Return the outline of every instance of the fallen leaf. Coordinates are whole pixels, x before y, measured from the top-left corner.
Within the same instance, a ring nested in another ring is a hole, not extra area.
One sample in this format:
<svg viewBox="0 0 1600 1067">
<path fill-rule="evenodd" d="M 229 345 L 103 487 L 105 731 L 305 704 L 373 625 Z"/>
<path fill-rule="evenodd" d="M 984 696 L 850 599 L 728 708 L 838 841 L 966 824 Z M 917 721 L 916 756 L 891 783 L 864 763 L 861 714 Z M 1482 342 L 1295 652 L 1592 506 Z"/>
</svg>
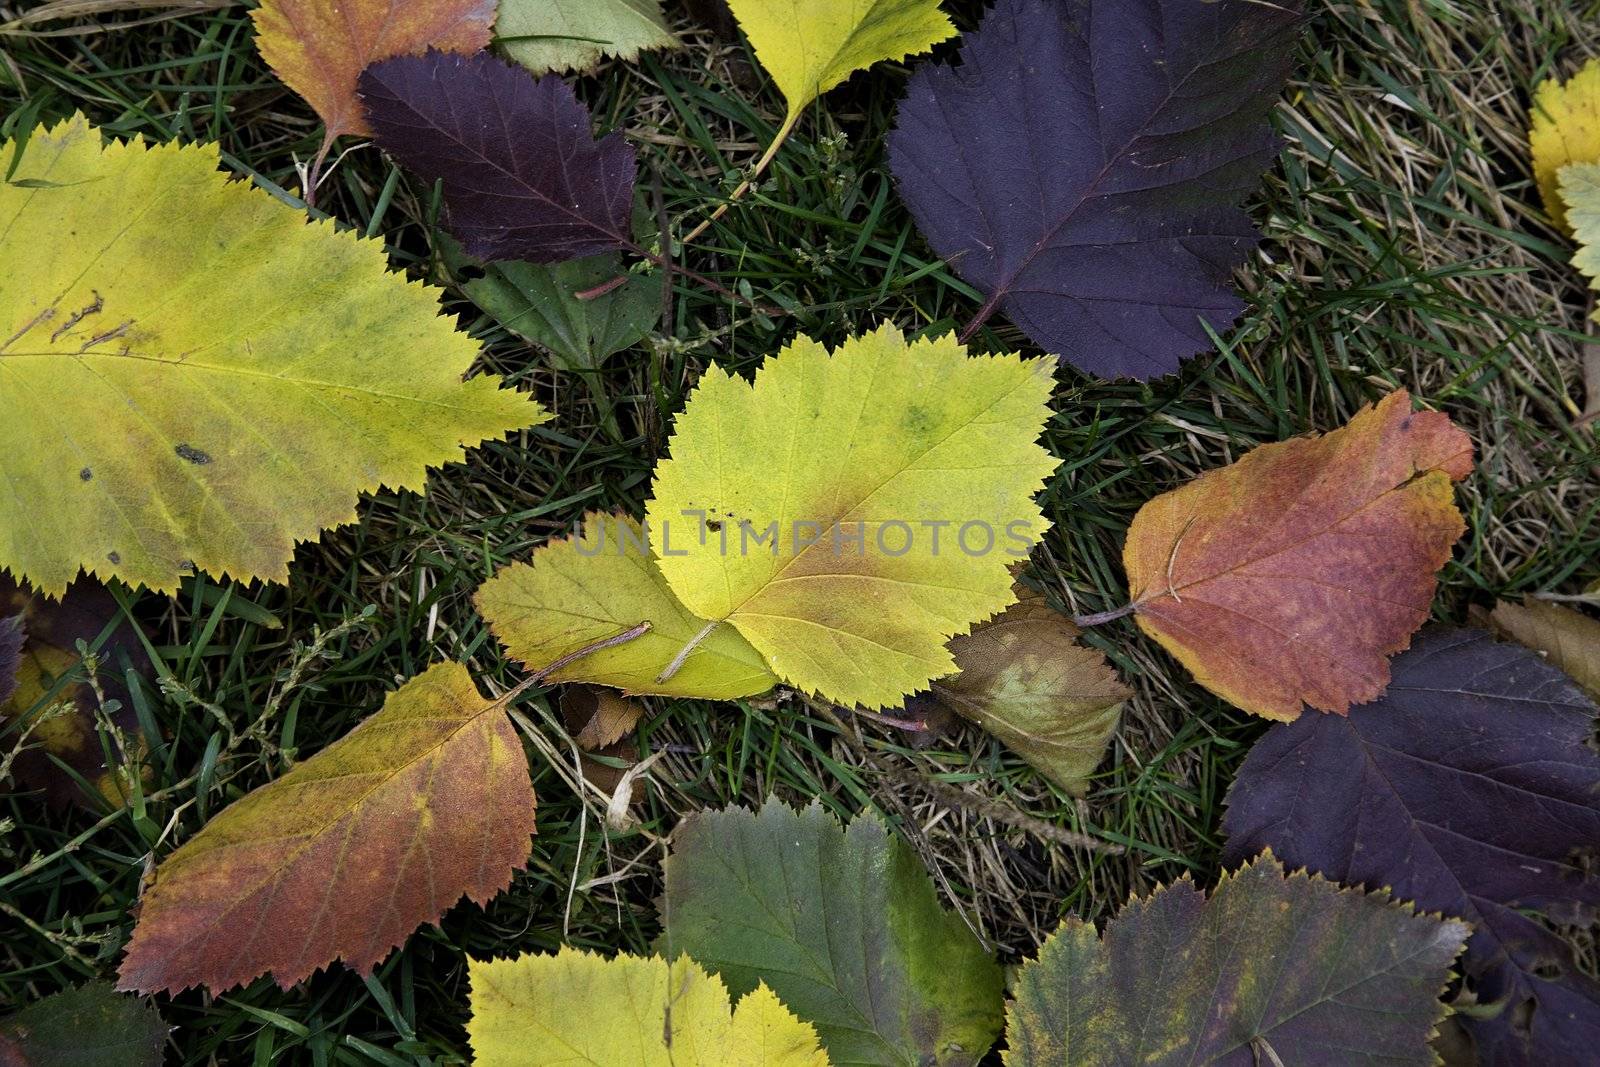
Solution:
<svg viewBox="0 0 1600 1067">
<path fill-rule="evenodd" d="M 361 74 L 360 93 L 378 145 L 428 182 L 443 181 L 448 228 L 473 256 L 487 260 L 524 260 L 553 263 L 632 247 L 631 222 L 636 165 L 634 151 L 618 131 L 596 141 L 591 134 L 589 113 L 567 84 L 555 75 L 536 80 L 520 68 L 485 53 L 469 56 L 433 52 L 376 63 Z"/>
<path fill-rule="evenodd" d="M 63 808 L 74 802 L 94 810 L 126 804 L 131 769 L 141 764 L 146 745 L 128 689 L 126 670 L 148 675 L 151 665 L 139 636 L 124 620 L 116 599 L 101 584 L 79 579 L 58 602 L 33 593 L 0 574 L 0 616 L 15 612 L 16 633 L 26 633 L 12 697 L 0 703 L 0 721 L 24 723 L 28 728 L 27 745 L 12 764 L 12 773 L 21 788 L 42 791 L 52 805 Z M 79 640 L 90 646 L 114 623 L 115 627 L 98 648 L 95 679 L 106 699 L 104 707 L 90 684 L 77 649 Z M 87 794 L 74 775 L 93 785 L 93 794 Z M 19 736 L 9 728 L 0 745 Z M 120 738 L 107 737 L 106 723 L 120 734 Z M 105 756 L 108 748 L 115 760 L 108 766 Z"/>
<path fill-rule="evenodd" d="M 0 1067 L 161 1067 L 168 1028 L 154 1007 L 142 998 L 117 995 L 110 982 L 96 981 L 46 997 L 0 1020 Z"/>
<path fill-rule="evenodd" d="M 260 53 L 276 74 L 312 106 L 325 125 L 325 146 L 342 134 L 371 135 L 356 94 L 358 74 L 374 62 L 431 49 L 471 54 L 489 46 L 496 15 L 496 0 L 264 0 L 252 14 Z"/>
<path fill-rule="evenodd" d="M 999 1033 L 1002 1002 L 1001 970 L 957 915 L 942 910 L 937 894 L 916 855 L 874 816 L 857 817 L 846 830 L 816 802 L 798 813 L 772 798 L 756 813 L 740 808 L 695 812 L 674 829 L 671 854 L 665 861 L 662 947 L 669 958 L 683 952 L 722 978 L 737 996 L 765 983 L 800 1017 L 815 1025 L 829 1056 L 839 1064 L 956 1067 L 978 1063 Z"/>
<path fill-rule="evenodd" d="M 390 694 L 379 712 L 311 759 L 231 805 L 159 865 L 139 907 L 139 917 L 120 972 L 120 988 L 150 992 L 205 986 L 215 994 L 269 972 L 285 990 L 338 959 L 365 975 L 420 924 L 437 921 L 464 895 L 480 905 L 505 888 L 528 859 L 535 805 L 526 759 L 502 702 L 482 699 L 463 665 L 442 662 Z"/>
<path fill-rule="evenodd" d="M 1301 20 L 1298 2 L 1130 0 L 1000 0 L 963 41 L 959 66 L 925 65 L 914 75 L 888 140 L 891 169 L 919 227 L 933 248 L 988 299 L 962 340 L 998 309 L 1036 343 L 1097 377 L 1145 379 L 1177 371 L 1182 359 L 1212 348 L 1211 331 L 1225 330 L 1245 308 L 1229 282 L 1260 238 L 1242 203 L 1274 160 L 1279 144 L 1267 121 L 1288 74 Z"/>
<path fill-rule="evenodd" d="M 1451 966 L 1469 932 L 1466 924 L 1416 912 L 1383 892 L 1365 893 L 1300 873 L 1290 874 L 1269 854 L 1222 878 L 1209 899 L 1187 879 L 1159 889 L 1147 898 L 1132 900 L 1098 938 L 1093 925 L 1071 916 L 1018 971 L 1007 1020 L 1005 1064 L 1070 1064 L 1074 1067 L 1214 1065 L 1218 1067 L 1339 1067 L 1368 1062 L 1431 1067 L 1436 1061 L 1428 1042 L 1446 1010 L 1438 998 L 1451 979 Z"/>
<path fill-rule="evenodd" d="M 724 984 L 685 956 L 672 961 L 621 954 L 609 959 L 565 945 L 554 955 L 526 954 L 511 960 L 469 960 L 472 1014 L 466 1027 L 478 1067 L 532 1067 L 579 1063 L 642 1067 L 828 1067 L 812 1026 L 795 1017 L 764 984 L 753 988 L 732 1008 Z"/>
<path fill-rule="evenodd" d="M 22 615 L 0 615 L 0 705 L 5 705 L 17 688 L 18 672 L 22 662 L 22 651 L 26 638 L 25 621 Z"/>
<path fill-rule="evenodd" d="M 661 316 L 660 285 L 642 276 L 625 274 L 618 254 L 610 253 L 550 265 L 513 261 L 483 264 L 481 275 L 459 283 L 466 296 L 508 330 L 548 351 L 556 368 L 572 373 L 595 372 L 610 356 L 634 346 L 654 329 Z M 458 277 L 472 269 L 471 261 L 458 255 L 451 264 L 451 272 Z M 606 285 L 622 278 L 622 285 L 605 290 Z M 603 289 L 598 295 L 579 297 Z"/>
<path fill-rule="evenodd" d="M 509 564 L 475 594 L 475 605 L 509 655 L 532 670 L 540 670 L 570 654 L 648 620 L 652 629 L 630 642 L 588 654 L 549 676 L 550 682 L 585 682 L 614 687 L 629 693 L 731 699 L 767 691 L 777 682 L 762 656 L 731 627 L 717 627 L 700 641 L 668 680 L 658 680 L 679 653 L 704 632 L 708 622 L 692 614 L 671 591 L 636 519 L 592 512 L 584 517 L 581 533 L 547 542 L 525 563 Z"/>
<path fill-rule="evenodd" d="M 1570 608 L 1529 597 L 1520 605 L 1504 601 L 1498 603 L 1491 616 L 1492 625 L 1503 635 L 1529 648 L 1544 653 L 1548 661 L 1576 681 L 1592 696 L 1600 700 L 1600 622 Z"/>
<path fill-rule="evenodd" d="M 1555 77 L 1547 79 L 1536 88 L 1531 113 L 1529 139 L 1535 177 L 1546 212 L 1556 227 L 1564 231 L 1568 229 L 1567 208 L 1560 190 L 1562 170 L 1570 164 L 1592 164 L 1600 161 L 1600 60 L 1591 60 L 1565 84 Z"/>
<path fill-rule="evenodd" d="M 81 570 L 170 593 L 190 571 L 284 582 L 297 541 L 315 540 L 321 529 L 354 521 L 360 492 L 422 488 L 428 467 L 463 458 L 464 448 L 549 418 L 529 397 L 501 389 L 493 375 L 464 380 L 478 347 L 438 314 L 437 293 L 388 272 L 382 243 L 334 228 L 218 172 L 218 147 L 109 142 L 80 116 L 31 136 L 14 176 L 43 186 L 0 185 L 0 275 L 8 278 L 0 310 L 0 472 L 13 491 L 0 496 L 0 565 L 49 596 L 60 596 Z"/>
<path fill-rule="evenodd" d="M 1385 698 L 1342 717 L 1313 715 L 1270 729 L 1249 753 L 1229 793 L 1224 828 L 1229 837 L 1223 860 L 1231 865 L 1267 846 L 1285 861 L 1347 884 L 1384 887 L 1426 909 L 1461 917 L 1474 927 L 1463 964 L 1481 1002 L 1509 1001 L 1496 1019 L 1463 1018 L 1480 1043 L 1503 1047 L 1508 1057 L 1484 1062 L 1538 1065 L 1589 1062 L 1600 1039 L 1600 985 L 1578 973 L 1567 944 L 1525 911 L 1538 911 L 1558 922 L 1591 921 L 1600 905 L 1600 876 L 1573 859 L 1573 851 L 1600 843 L 1600 756 L 1587 746 L 1594 733 L 1596 708 L 1570 681 L 1532 652 L 1494 641 L 1488 633 L 1431 628 L 1394 662 L 1394 679 Z"/>
<path fill-rule="evenodd" d="M 606 55 L 624 60 L 635 60 L 641 51 L 677 48 L 679 43 L 664 22 L 659 0 L 501 0 L 496 26 L 496 41 L 510 57 L 534 73 L 592 70 Z"/>
<path fill-rule="evenodd" d="M 584 778 L 607 796 L 615 796 L 628 771 L 591 757 L 598 756 L 632 765 L 638 762 L 638 749 L 631 736 L 644 710 L 643 705 L 608 688 L 577 684 L 567 686 L 560 697 L 559 705 L 566 728 L 581 751 L 580 770 Z"/>
<path fill-rule="evenodd" d="M 1471 472 L 1472 450 L 1468 439 L 1443 413 L 1414 413 L 1403 389 L 1362 410 L 1346 426 L 1327 434 L 1261 446 L 1235 462 L 1150 501 L 1137 513 L 1126 540 L 1124 560 L 1139 626 L 1185 665 L 1202 685 L 1245 710 L 1273 719 L 1292 720 L 1305 705 L 1340 713 L 1380 695 L 1388 681 L 1387 656 L 1402 649 L 1428 617 L 1439 571 L 1464 527 L 1450 484 Z"/>
<path fill-rule="evenodd" d="M 891 325 L 833 350 L 801 336 L 761 368 L 753 385 L 711 366 L 676 422 L 670 459 L 658 464 L 647 523 L 662 574 L 686 607 L 700 618 L 732 625 L 790 685 L 844 704 L 890 707 L 956 668 L 947 642 L 1013 602 L 1009 568 L 1047 528 L 1033 497 L 1058 463 L 1036 443 L 1050 414 L 1051 362 L 1008 355 L 972 357 L 952 338 L 909 341 Z"/>
<path fill-rule="evenodd" d="M 561 706 L 569 731 L 573 731 L 573 740 L 584 750 L 592 751 L 605 749 L 632 733 L 644 711 L 643 705 L 608 689 L 582 685 L 569 687 L 562 697 Z"/>
<path fill-rule="evenodd" d="M 1066 792 L 1081 797 L 1117 726 L 1123 702 L 1132 696 L 1099 652 L 1078 643 L 1079 631 L 1065 616 L 1049 607 L 1043 594 L 1018 586 L 1018 602 L 997 617 L 951 642 L 950 648 L 960 673 L 934 682 L 931 693 L 951 709 L 988 730 Z"/>
<path fill-rule="evenodd" d="M 954 26 L 939 8 L 938 0 L 730 0 L 729 5 L 762 65 L 787 100 L 789 127 L 814 100 L 852 75 L 881 61 L 896 61 L 921 52 L 954 35 Z"/>
<path fill-rule="evenodd" d="M 691 243 L 748 191 L 769 166 L 807 108 L 817 98 L 852 75 L 882 60 L 897 60 L 926 50 L 955 34 L 951 21 L 940 11 L 937 0 L 728 0 L 727 5 L 742 27 L 759 60 L 787 100 L 786 116 L 767 148 L 723 204 L 682 239 L 684 245 Z"/>
</svg>

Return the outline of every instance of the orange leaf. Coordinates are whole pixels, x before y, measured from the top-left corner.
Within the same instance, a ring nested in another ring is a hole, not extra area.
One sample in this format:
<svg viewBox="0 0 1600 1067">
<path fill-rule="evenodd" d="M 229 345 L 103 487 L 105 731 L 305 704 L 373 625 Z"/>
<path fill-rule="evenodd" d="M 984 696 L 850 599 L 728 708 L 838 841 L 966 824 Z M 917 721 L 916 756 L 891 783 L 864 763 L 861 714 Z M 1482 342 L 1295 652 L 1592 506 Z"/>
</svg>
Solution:
<svg viewBox="0 0 1600 1067">
<path fill-rule="evenodd" d="M 371 135 L 356 94 L 357 77 L 369 64 L 392 57 L 421 53 L 429 48 L 470 54 L 488 46 L 497 9 L 497 0 L 265 0 L 252 16 L 257 30 L 259 52 L 279 77 L 310 104 L 326 125 L 325 146 L 340 134 Z"/>
<path fill-rule="evenodd" d="M 527 862 L 535 801 L 523 750 L 500 701 L 484 701 L 462 665 L 444 662 L 389 695 L 382 709 L 338 742 L 227 808 L 159 867 L 139 907 L 139 920 L 120 971 L 120 989 L 152 992 L 204 985 L 217 992 L 270 972 L 285 989 L 338 958 L 365 974 L 422 923 L 438 920 L 463 894 L 480 904 L 508 886 L 513 872 Z"/>
<path fill-rule="evenodd" d="M 1451 485 L 1472 470 L 1472 443 L 1443 413 L 1414 413 L 1403 389 L 1360 411 L 1347 426 L 1324 435 L 1259 447 L 1238 461 L 1148 502 L 1135 517 L 1123 555 L 1139 625 L 1186 666 L 1202 685 L 1247 711 L 1273 719 L 1294 720 L 1306 705 L 1339 713 L 1380 695 L 1390 679 L 1386 656 L 1404 649 L 1428 615 L 1439 571 L 1464 528 Z"/>
</svg>

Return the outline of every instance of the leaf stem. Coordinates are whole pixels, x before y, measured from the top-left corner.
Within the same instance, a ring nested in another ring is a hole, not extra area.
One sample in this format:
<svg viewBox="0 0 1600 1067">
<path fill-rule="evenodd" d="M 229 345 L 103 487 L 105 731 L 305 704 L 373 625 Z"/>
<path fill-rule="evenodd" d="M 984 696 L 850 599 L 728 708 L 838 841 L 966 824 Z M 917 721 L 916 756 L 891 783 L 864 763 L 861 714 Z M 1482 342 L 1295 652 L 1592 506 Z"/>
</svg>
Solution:
<svg viewBox="0 0 1600 1067">
<path fill-rule="evenodd" d="M 671 679 L 681 668 L 688 657 L 712 632 L 721 620 L 716 620 L 707 623 L 674 657 L 668 665 L 656 679 L 657 684 L 663 683 Z"/>
<path fill-rule="evenodd" d="M 648 621 L 641 622 L 615 635 L 599 640 L 567 654 L 529 675 L 495 702 L 499 706 L 507 706 L 519 695 L 575 661 L 596 653 L 632 641 L 652 629 Z"/>
<path fill-rule="evenodd" d="M 1137 604 L 1131 602 L 1121 607 L 1103 612 L 1071 616 L 1072 623 L 1081 628 L 1091 627 L 1117 620 L 1132 614 L 1137 610 Z"/>
<path fill-rule="evenodd" d="M 959 344 L 968 344 L 972 337 L 994 314 L 998 309 L 1001 299 L 1001 294 L 998 290 L 989 297 L 976 314 L 961 331 L 958 337 Z"/>
<path fill-rule="evenodd" d="M 702 234 L 744 196 L 774 160 L 779 150 L 796 127 L 800 115 L 799 111 L 791 111 L 765 152 L 725 202 L 681 240 L 680 245 L 687 246 Z"/>
</svg>

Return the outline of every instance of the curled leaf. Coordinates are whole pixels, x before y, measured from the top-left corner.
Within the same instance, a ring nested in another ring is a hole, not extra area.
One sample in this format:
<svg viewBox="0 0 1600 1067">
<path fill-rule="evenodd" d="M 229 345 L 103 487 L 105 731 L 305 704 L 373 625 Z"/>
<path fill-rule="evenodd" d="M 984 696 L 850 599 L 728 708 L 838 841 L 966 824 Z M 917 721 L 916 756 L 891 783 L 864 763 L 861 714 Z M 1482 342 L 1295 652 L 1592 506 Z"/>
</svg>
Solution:
<svg viewBox="0 0 1600 1067">
<path fill-rule="evenodd" d="M 933 682 L 932 693 L 941 703 L 991 732 L 1063 790 L 1081 796 L 1119 721 L 1123 702 L 1132 696 L 1099 652 L 1077 642 L 1078 629 L 1040 594 L 1019 586 L 1018 602 L 994 619 L 977 626 L 971 634 L 954 639 L 949 645 L 960 673 Z"/>
<path fill-rule="evenodd" d="M 1323 435 L 1261 446 L 1230 464 L 1146 503 L 1134 517 L 1123 556 L 1139 626 L 1191 670 L 1200 683 L 1246 711 L 1283 721 L 1297 718 L 1304 706 L 1340 713 L 1380 695 L 1388 681 L 1387 656 L 1402 649 L 1428 616 L 1439 571 L 1465 526 L 1454 502 L 1453 482 L 1466 477 L 1472 466 L 1471 442 L 1443 413 L 1414 412 L 1403 389 L 1358 412 L 1346 426 Z"/>
<path fill-rule="evenodd" d="M 364 975 L 422 923 L 436 921 L 463 896 L 481 904 L 508 886 L 513 872 L 527 862 L 536 806 L 525 757 L 502 702 L 483 699 L 462 665 L 441 662 L 388 696 L 382 709 L 343 738 L 227 808 L 156 868 L 120 971 L 120 988 L 150 992 L 204 986 L 217 993 L 270 971 L 285 990 L 338 958 Z"/>
</svg>

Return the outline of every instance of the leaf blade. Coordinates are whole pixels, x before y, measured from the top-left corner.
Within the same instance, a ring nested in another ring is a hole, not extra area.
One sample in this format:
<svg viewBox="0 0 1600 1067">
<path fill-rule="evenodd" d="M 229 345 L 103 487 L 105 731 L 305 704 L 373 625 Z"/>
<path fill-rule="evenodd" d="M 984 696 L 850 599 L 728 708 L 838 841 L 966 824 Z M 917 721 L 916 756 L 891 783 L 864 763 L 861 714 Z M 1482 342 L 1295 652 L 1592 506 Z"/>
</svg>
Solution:
<svg viewBox="0 0 1600 1067">
<path fill-rule="evenodd" d="M 1052 386 L 1049 361 L 1024 361 L 1013 355 L 972 357 L 949 337 L 909 342 L 888 324 L 831 352 L 802 336 L 763 366 L 752 386 L 711 368 L 676 422 L 670 457 L 658 465 L 647 516 L 663 575 L 688 608 L 704 619 L 731 622 L 787 683 L 841 701 L 888 707 L 955 668 L 947 640 L 1012 602 L 1009 563 L 1045 530 L 1034 495 L 1057 463 L 1038 446 Z M 962 548 L 956 542 L 967 525 L 990 536 Z"/>
<path fill-rule="evenodd" d="M 1092 926 L 1071 918 L 1019 972 L 1016 996 L 1008 1011 L 1006 1064 L 1070 1063 L 1077 1067 L 1111 1067 L 1118 1064 L 1255 1066 L 1260 1060 L 1263 1040 L 1281 1062 L 1312 1067 L 1340 1067 L 1355 1062 L 1380 1062 L 1430 1067 L 1436 1060 L 1427 1042 L 1446 1009 L 1437 1000 L 1450 978 L 1450 967 L 1468 933 L 1465 924 L 1416 913 L 1410 907 L 1301 874 L 1287 875 L 1269 854 L 1223 880 L 1208 898 L 1185 881 L 1130 902 L 1097 940 Z"/>
<path fill-rule="evenodd" d="M 724 984 L 685 956 L 672 962 L 623 954 L 609 959 L 563 945 L 554 956 L 526 954 L 512 960 L 470 961 L 472 1011 L 467 1030 L 478 1063 L 488 1067 L 564 1062 L 673 1067 L 828 1067 L 812 1026 L 793 1016 L 764 985 L 750 992 L 731 1008 Z"/>
<path fill-rule="evenodd" d="M 950 1067 L 976 1063 L 988 1050 L 999 1030 L 1001 971 L 956 915 L 944 911 L 917 857 L 876 818 L 861 816 L 844 829 L 816 803 L 798 812 L 773 799 L 755 813 L 739 808 L 697 813 L 679 824 L 665 868 L 662 944 L 669 953 L 685 952 L 722 978 L 736 995 L 765 982 L 785 1004 L 816 1027 L 831 1058 L 839 1063 Z"/>
<path fill-rule="evenodd" d="M 1510 998 L 1497 1019 L 1466 1019 L 1468 1028 L 1528 1063 L 1582 1061 L 1600 1033 L 1600 986 L 1577 973 L 1564 942 L 1519 909 L 1539 909 L 1561 921 L 1580 921 L 1600 910 L 1600 879 L 1570 863 L 1569 855 L 1600 837 L 1600 757 L 1587 747 L 1597 710 L 1571 682 L 1528 650 L 1496 643 L 1487 633 L 1433 627 L 1394 663 L 1394 680 L 1383 700 L 1352 710 L 1348 717 L 1312 716 L 1274 727 L 1252 748 L 1228 794 L 1224 862 L 1234 864 L 1266 845 L 1287 861 L 1349 884 L 1388 887 L 1422 907 L 1464 917 L 1476 927 L 1463 963 L 1484 1002 Z M 1547 964 L 1565 973 L 1562 982 L 1550 982 L 1542 973 Z M 1566 1010 L 1539 1010 L 1546 999 L 1566 1004 Z"/>
<path fill-rule="evenodd" d="M 1146 379 L 1176 371 L 1182 359 L 1211 348 L 1209 330 L 1225 330 L 1244 309 L 1228 280 L 1260 237 L 1240 205 L 1276 155 L 1276 140 L 1265 120 L 1288 73 L 1300 17 L 1297 5 L 1225 0 L 1219 2 L 1000 0 L 963 42 L 958 68 L 927 63 L 914 74 L 889 139 L 890 165 L 912 214 L 934 250 L 988 297 L 978 322 L 999 308 L 1039 346 L 1097 377 Z"/>
<path fill-rule="evenodd" d="M 679 43 L 664 21 L 658 0 L 501 0 L 496 21 L 496 36 L 508 55 L 533 73 L 592 70 L 606 56 L 626 61 L 634 60 L 643 51 L 678 48 Z"/>
<path fill-rule="evenodd" d="M 442 662 L 390 694 L 381 710 L 334 744 L 227 808 L 157 867 L 119 973 L 119 988 L 152 992 L 202 986 L 219 992 L 270 971 L 285 990 L 337 959 L 366 974 L 420 924 L 437 920 L 462 896 L 481 904 L 506 887 L 528 858 L 535 803 L 524 753 L 500 701 L 484 701 L 462 665 Z"/>
<path fill-rule="evenodd" d="M 1325 435 L 1260 446 L 1234 462 L 1146 503 L 1134 517 L 1123 552 L 1137 624 L 1190 669 L 1201 684 L 1245 710 L 1272 719 L 1291 720 L 1306 706 L 1338 713 L 1379 696 L 1388 680 L 1387 656 L 1402 649 L 1428 616 L 1439 570 L 1465 526 L 1454 500 L 1452 484 L 1471 472 L 1472 443 L 1441 413 L 1414 413 L 1403 389 L 1358 412 L 1347 425 Z"/>
<path fill-rule="evenodd" d="M 0 187 L 0 216 L 9 220 L 0 263 L 24 262 L 0 309 L 12 325 L 0 349 L 0 468 L 19 492 L 0 500 L 0 564 L 50 596 L 59 596 L 80 571 L 170 593 L 190 571 L 284 582 L 296 543 L 354 519 L 358 494 L 383 487 L 421 489 L 428 469 L 464 457 L 466 448 L 549 418 L 528 396 L 501 390 L 492 375 L 464 380 L 478 347 L 439 316 L 435 291 L 390 274 L 380 244 L 307 218 L 247 184 L 227 181 L 217 170 L 218 147 L 101 142 L 100 133 L 79 116 L 31 137 L 17 174 L 71 182 L 51 188 Z M 377 365 L 367 353 L 393 347 L 397 355 Z M 186 225 L 167 217 L 181 205 Z"/>
<path fill-rule="evenodd" d="M 553 263 L 629 248 L 636 156 L 619 131 L 594 140 L 588 111 L 562 79 L 552 75 L 534 81 L 523 69 L 485 53 L 468 56 L 430 50 L 425 55 L 387 60 L 367 68 L 360 76 L 359 91 L 378 145 L 429 182 L 443 180 L 449 227 L 470 254 L 486 260 L 523 259 L 538 263 Z"/>
</svg>

